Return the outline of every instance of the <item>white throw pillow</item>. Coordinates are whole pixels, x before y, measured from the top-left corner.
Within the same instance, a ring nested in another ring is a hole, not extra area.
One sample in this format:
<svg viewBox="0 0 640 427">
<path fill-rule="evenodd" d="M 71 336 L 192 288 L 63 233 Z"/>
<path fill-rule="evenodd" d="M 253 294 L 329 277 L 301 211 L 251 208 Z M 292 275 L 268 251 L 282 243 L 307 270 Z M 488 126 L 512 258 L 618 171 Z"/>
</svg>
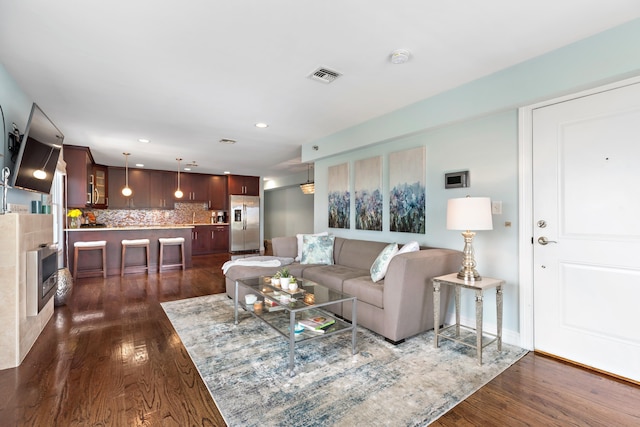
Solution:
<svg viewBox="0 0 640 427">
<path fill-rule="evenodd" d="M 295 261 L 300 262 L 302 258 L 302 254 L 304 242 L 304 236 L 324 236 L 328 235 L 328 232 L 324 232 L 313 234 L 296 234 L 297 242 L 297 256 L 295 257 Z"/>
<path fill-rule="evenodd" d="M 371 276 L 372 282 L 377 282 L 381 280 L 385 277 L 387 270 L 389 264 L 394 255 L 398 252 L 398 246 L 395 242 L 386 246 L 380 253 L 374 262 L 370 269 Z"/>
<path fill-rule="evenodd" d="M 403 253 L 415 252 L 420 250 L 419 243 L 416 241 L 410 241 L 402 246 L 396 254 L 397 255 L 399 255 Z"/>
</svg>

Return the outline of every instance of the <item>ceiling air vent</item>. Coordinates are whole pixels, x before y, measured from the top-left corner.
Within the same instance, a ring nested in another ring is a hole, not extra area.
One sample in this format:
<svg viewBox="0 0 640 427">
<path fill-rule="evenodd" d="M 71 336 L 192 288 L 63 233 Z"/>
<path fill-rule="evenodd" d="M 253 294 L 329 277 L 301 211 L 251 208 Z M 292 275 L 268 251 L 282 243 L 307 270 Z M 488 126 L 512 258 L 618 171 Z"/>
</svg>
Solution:
<svg viewBox="0 0 640 427">
<path fill-rule="evenodd" d="M 325 83 L 330 83 L 342 75 L 335 71 L 331 70 L 327 68 L 321 67 L 312 72 L 308 77 L 313 80 L 319 81 Z"/>
<path fill-rule="evenodd" d="M 232 139 L 224 138 L 219 141 L 219 142 L 223 144 L 227 144 L 229 145 L 234 144 L 238 141 Z"/>
</svg>

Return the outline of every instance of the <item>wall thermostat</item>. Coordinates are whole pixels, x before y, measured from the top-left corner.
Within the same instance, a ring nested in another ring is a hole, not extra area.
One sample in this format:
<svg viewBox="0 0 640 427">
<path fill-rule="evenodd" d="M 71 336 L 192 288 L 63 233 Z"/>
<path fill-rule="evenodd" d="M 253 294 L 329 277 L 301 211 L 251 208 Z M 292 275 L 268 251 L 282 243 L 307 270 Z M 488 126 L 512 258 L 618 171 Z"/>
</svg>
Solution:
<svg viewBox="0 0 640 427">
<path fill-rule="evenodd" d="M 458 171 L 460 172 L 445 173 L 445 189 L 454 188 L 461 188 L 469 186 L 469 171 Z"/>
</svg>

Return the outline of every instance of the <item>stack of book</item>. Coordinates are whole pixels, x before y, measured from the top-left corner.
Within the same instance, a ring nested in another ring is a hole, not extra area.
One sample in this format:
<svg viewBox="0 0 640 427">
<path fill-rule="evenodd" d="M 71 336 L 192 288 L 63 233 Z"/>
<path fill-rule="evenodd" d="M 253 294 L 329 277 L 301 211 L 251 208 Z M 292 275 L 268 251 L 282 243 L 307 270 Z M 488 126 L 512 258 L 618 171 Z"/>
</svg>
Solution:
<svg viewBox="0 0 640 427">
<path fill-rule="evenodd" d="M 335 319 L 328 317 L 320 316 L 312 317 L 300 320 L 298 323 L 301 325 L 307 330 L 317 333 L 324 333 L 329 327 L 335 323 Z"/>
</svg>

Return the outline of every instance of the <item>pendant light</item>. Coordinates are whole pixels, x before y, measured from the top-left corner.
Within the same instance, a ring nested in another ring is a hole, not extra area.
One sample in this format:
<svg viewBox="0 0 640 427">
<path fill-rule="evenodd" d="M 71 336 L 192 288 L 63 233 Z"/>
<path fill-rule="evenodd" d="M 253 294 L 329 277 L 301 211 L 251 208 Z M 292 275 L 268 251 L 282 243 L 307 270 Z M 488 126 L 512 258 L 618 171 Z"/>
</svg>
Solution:
<svg viewBox="0 0 640 427">
<path fill-rule="evenodd" d="M 175 197 L 179 199 L 183 197 L 183 193 L 180 189 L 180 160 L 181 162 L 182 158 L 176 158 L 177 162 L 178 160 L 177 179 L 177 189 L 174 194 Z"/>
<path fill-rule="evenodd" d="M 310 181 L 310 165 L 308 165 L 308 178 L 306 183 L 300 185 L 301 191 L 305 194 L 314 194 L 315 192 L 315 186 L 313 181 Z"/>
<path fill-rule="evenodd" d="M 125 186 L 121 191 L 123 196 L 128 197 L 132 196 L 132 189 L 129 187 L 128 182 L 128 156 L 131 154 L 126 152 L 122 154 L 125 156 Z"/>
</svg>

